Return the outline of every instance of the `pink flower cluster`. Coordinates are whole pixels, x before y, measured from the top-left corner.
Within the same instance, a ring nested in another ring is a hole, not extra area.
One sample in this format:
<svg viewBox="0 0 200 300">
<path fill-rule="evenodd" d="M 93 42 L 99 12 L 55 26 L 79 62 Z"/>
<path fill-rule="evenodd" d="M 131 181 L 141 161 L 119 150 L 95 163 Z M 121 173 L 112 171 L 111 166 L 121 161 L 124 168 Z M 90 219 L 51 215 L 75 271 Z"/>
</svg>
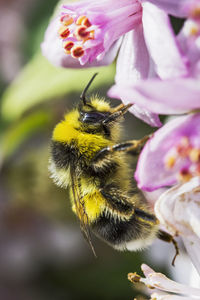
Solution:
<svg viewBox="0 0 200 300">
<path fill-rule="evenodd" d="M 179 234 L 182 238 L 188 251 L 191 255 L 197 269 L 200 274 L 200 205 L 199 201 L 200 193 L 200 0 L 83 0 L 79 2 L 66 3 L 60 9 L 60 13 L 51 22 L 47 29 L 42 47 L 43 53 L 54 65 L 69 68 L 78 68 L 98 66 L 110 64 L 117 57 L 115 83 L 108 92 L 108 96 L 121 99 L 125 104 L 133 103 L 129 110 L 137 117 L 152 126 L 161 128 L 157 130 L 146 144 L 139 158 L 135 175 L 138 186 L 151 200 L 151 192 L 166 189 L 155 203 L 155 213 L 160 222 L 173 234 Z M 184 23 L 179 33 L 175 35 L 169 15 L 184 19 Z M 173 119 L 162 126 L 158 115 L 176 115 Z"/>
</svg>

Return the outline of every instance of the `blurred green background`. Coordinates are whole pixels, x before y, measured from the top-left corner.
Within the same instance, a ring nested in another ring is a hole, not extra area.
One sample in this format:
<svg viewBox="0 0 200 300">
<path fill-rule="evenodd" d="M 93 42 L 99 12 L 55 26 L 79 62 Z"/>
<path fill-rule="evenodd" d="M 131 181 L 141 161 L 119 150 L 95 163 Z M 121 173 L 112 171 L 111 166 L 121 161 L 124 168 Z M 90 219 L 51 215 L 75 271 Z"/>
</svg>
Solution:
<svg viewBox="0 0 200 300">
<path fill-rule="evenodd" d="M 95 238 L 93 240 L 98 258 L 94 258 L 92 253 L 80 232 L 78 221 L 71 211 L 68 199 L 68 192 L 55 186 L 49 177 L 48 170 L 49 146 L 52 129 L 66 111 L 70 110 L 77 101 L 82 90 L 95 71 L 100 72 L 90 90 L 103 96 L 114 81 L 115 65 L 97 69 L 77 70 L 64 70 L 51 66 L 40 53 L 40 44 L 43 38 L 44 32 L 57 1 L 53 0 L 44 1 L 36 0 L 1 0 L 0 5 L 0 90 L 1 100 L 0 137 L 0 262 L 0 300 L 24 300 L 99 299 L 132 299 L 140 292 L 134 291 L 127 279 L 127 273 L 133 271 L 139 271 L 140 265 L 144 260 L 143 253 L 121 253 L 114 250 Z M 123 139 L 138 138 L 153 130 L 132 116 L 127 114 Z M 118 104 L 118 100 L 112 100 L 113 105 Z"/>
</svg>

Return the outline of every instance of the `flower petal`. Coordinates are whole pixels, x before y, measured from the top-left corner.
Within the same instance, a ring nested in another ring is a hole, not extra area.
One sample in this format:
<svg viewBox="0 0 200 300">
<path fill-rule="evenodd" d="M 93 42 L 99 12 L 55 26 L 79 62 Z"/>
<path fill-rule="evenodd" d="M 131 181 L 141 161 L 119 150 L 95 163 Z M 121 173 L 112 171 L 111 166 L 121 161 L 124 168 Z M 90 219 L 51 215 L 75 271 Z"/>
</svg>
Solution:
<svg viewBox="0 0 200 300">
<path fill-rule="evenodd" d="M 130 112 L 143 121 L 153 127 L 160 127 L 162 124 L 157 114 L 153 113 L 139 105 L 135 104 L 129 109 Z M 124 87 L 126 89 L 126 87 L 117 85 L 115 85 L 111 87 L 108 92 L 108 96 L 112 98 L 121 99 L 125 105 L 126 104 L 131 103 L 132 98 L 130 94 L 128 94 L 126 90 L 124 91 Z"/>
<path fill-rule="evenodd" d="M 130 103 L 130 99 L 128 95 L 125 97 L 120 97 L 120 95 L 114 91 L 120 89 L 120 86 L 128 83 L 131 85 L 143 78 L 147 78 L 150 70 L 149 65 L 149 57 L 145 43 L 143 33 L 143 29 L 141 24 L 133 30 L 125 35 L 122 43 L 117 61 L 116 74 L 115 78 L 116 84 L 108 92 L 108 96 L 121 99 L 126 104 Z M 138 105 L 134 105 L 128 110 L 132 113 L 138 118 L 142 120 L 153 127 L 158 127 L 162 125 L 157 115 L 143 108 Z"/>
<path fill-rule="evenodd" d="M 192 235 L 185 237 L 183 235 L 182 239 L 185 247 L 197 271 L 200 276 L 200 255 L 199 257 L 200 249 L 200 239 L 195 235 Z"/>
<path fill-rule="evenodd" d="M 147 110 L 148 109 L 143 108 L 140 106 L 136 104 L 135 104 L 128 110 L 132 113 L 138 118 L 145 122 L 146 123 L 153 127 L 161 127 L 162 125 L 162 123 L 161 123 L 158 115 Z M 129 102 L 131 101 L 126 101 L 122 99 L 125 104 L 131 103 Z"/>
<path fill-rule="evenodd" d="M 187 19 L 177 37 L 177 40 L 181 48 L 182 51 L 189 61 L 191 72 L 195 65 L 200 59 L 200 49 L 198 45 L 198 44 L 200 40 L 200 23 L 195 21 L 191 19 Z"/>
<path fill-rule="evenodd" d="M 157 292 L 152 294 L 151 295 L 151 299 L 154 300 L 152 299 L 161 300 L 191 300 L 196 298 L 191 298 L 191 296 L 179 296 L 172 294 L 166 294 L 162 292 Z"/>
<path fill-rule="evenodd" d="M 179 1 L 173 0 L 147 0 L 152 3 L 169 14 L 178 17 L 186 17 L 187 15 L 187 14 L 183 9 L 183 5 L 187 4 L 187 3 L 192 1 L 190 0 L 177 0 Z"/>
<path fill-rule="evenodd" d="M 199 273 L 200 275 L 200 259 L 199 255 L 200 251 L 200 177 L 194 177 L 188 182 L 184 184 L 176 186 L 168 190 L 162 194 L 158 200 L 155 205 L 155 213 L 161 224 L 165 226 L 169 232 L 173 235 L 178 233 L 182 238 L 188 253 L 189 254 L 194 265 Z"/>
<path fill-rule="evenodd" d="M 154 62 L 158 74 L 162 79 L 173 78 L 187 75 L 188 71 L 186 65 L 178 47 L 176 41 L 171 24 L 169 18 L 166 13 L 151 3 L 147 2 L 142 3 L 143 9 L 143 16 L 142 18 L 144 31 L 144 35 L 147 47 Z"/>
<path fill-rule="evenodd" d="M 120 85 L 127 84 L 133 84 L 139 80 L 139 79 L 143 79 L 148 77 L 149 69 L 149 57 L 148 53 L 144 39 L 143 33 L 143 29 L 142 25 L 138 25 L 136 28 L 125 35 L 120 49 L 117 61 L 116 70 L 115 82 Z"/>
<path fill-rule="evenodd" d="M 118 85 L 111 89 L 110 94 L 115 95 L 123 99 L 128 99 L 130 103 L 134 103 L 145 109 L 158 114 L 180 114 L 196 109 L 200 109 L 200 83 L 198 79 L 181 79 L 168 80 L 162 81 L 158 79 L 141 80 L 137 84 L 130 86 L 125 85 L 120 87 Z"/>
<path fill-rule="evenodd" d="M 145 284 L 156 288 L 160 290 L 178 294 L 181 294 L 193 296 L 200 296 L 200 289 L 190 287 L 186 285 L 179 283 L 176 282 L 166 277 L 164 274 L 155 272 L 155 271 L 145 264 L 142 264 L 141 268 L 143 272 L 146 277 L 145 279 L 141 279 L 140 282 L 144 282 Z"/>
<path fill-rule="evenodd" d="M 157 217 L 160 221 L 168 230 L 173 233 L 175 232 L 182 236 L 185 236 L 193 234 L 197 235 L 200 239 L 200 181 L 200 177 L 194 177 L 188 182 L 184 184 L 178 185 L 169 189 L 162 194 L 159 198 L 155 205 L 155 212 Z"/>
<path fill-rule="evenodd" d="M 135 174 L 135 178 L 138 184 L 138 187 L 146 191 L 152 191 L 156 189 L 174 184 L 177 182 L 177 174 L 182 167 L 182 161 L 176 166 L 171 169 L 166 168 L 164 159 L 166 155 L 182 137 L 187 137 L 191 139 L 192 143 L 196 143 L 196 147 L 199 147 L 200 141 L 200 114 L 191 115 L 179 117 L 169 122 L 157 131 L 153 136 L 146 144 L 141 153 L 139 158 Z"/>
</svg>

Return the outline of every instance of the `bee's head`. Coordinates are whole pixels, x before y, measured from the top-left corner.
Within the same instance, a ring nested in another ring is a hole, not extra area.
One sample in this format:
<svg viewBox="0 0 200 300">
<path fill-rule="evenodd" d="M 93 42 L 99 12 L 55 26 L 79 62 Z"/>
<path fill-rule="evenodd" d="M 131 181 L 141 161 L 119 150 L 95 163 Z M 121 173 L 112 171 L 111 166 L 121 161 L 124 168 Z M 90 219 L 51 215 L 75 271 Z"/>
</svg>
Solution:
<svg viewBox="0 0 200 300">
<path fill-rule="evenodd" d="M 96 131 L 104 133 L 108 136 L 111 129 L 114 125 L 120 121 L 121 117 L 128 109 L 132 105 L 125 106 L 122 104 L 115 108 L 112 108 L 109 103 L 103 99 L 94 96 L 89 99 L 86 98 L 86 93 L 97 74 L 95 73 L 87 85 L 80 97 L 81 100 L 78 107 L 79 115 L 80 113 L 79 120 L 83 129 L 88 132 L 94 132 Z"/>
<path fill-rule="evenodd" d="M 97 126 L 103 122 L 103 120 L 109 116 L 111 112 L 110 111 L 111 109 L 109 103 L 104 101 L 103 99 L 99 99 L 99 97 L 92 97 L 89 99 L 86 98 L 86 95 L 87 91 L 92 83 L 97 74 L 96 72 L 92 77 L 80 96 L 80 102 L 78 108 L 79 114 L 80 112 L 80 117 L 79 119 L 83 126 L 83 127 L 88 126 Z"/>
<path fill-rule="evenodd" d="M 82 124 L 82 126 L 97 126 L 97 127 L 102 124 L 102 122 L 110 116 L 112 112 L 112 108 L 110 106 L 109 102 L 105 101 L 105 100 L 100 98 L 97 96 L 92 96 L 89 101 L 88 100 L 86 104 L 81 103 L 79 104 L 78 109 L 80 115 L 79 120 Z"/>
<path fill-rule="evenodd" d="M 113 109 L 110 105 L 109 102 L 102 99 L 97 96 L 93 96 L 86 100 L 86 93 L 89 87 L 97 74 L 94 75 L 82 93 L 80 98 L 81 98 L 77 108 L 66 114 L 63 121 L 62 121 L 56 126 L 54 130 L 53 139 L 57 141 L 66 141 L 66 131 L 68 136 L 71 134 L 73 137 L 75 134 L 74 130 L 77 130 L 83 132 L 95 134 L 105 135 L 110 138 L 114 140 L 117 136 L 119 131 L 119 124 L 123 116 L 127 111 L 130 105 L 125 105 L 121 104 Z"/>
</svg>

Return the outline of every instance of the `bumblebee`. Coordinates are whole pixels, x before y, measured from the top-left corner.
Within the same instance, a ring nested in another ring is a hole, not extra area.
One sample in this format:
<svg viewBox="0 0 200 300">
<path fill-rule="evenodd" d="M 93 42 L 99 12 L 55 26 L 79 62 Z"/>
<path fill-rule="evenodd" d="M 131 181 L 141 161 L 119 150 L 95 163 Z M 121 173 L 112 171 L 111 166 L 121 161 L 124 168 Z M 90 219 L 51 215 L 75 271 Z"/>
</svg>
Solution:
<svg viewBox="0 0 200 300">
<path fill-rule="evenodd" d="M 156 236 L 163 238 L 163 234 L 158 229 L 158 223 L 156 217 L 151 213 L 147 204 L 144 198 L 140 196 L 138 190 L 133 186 L 131 172 L 131 168 L 127 161 L 127 157 L 129 153 L 137 155 L 140 151 L 149 137 L 145 137 L 140 140 L 133 140 L 126 142 L 120 143 L 121 127 L 121 123 L 124 115 L 128 110 L 131 105 L 125 105 L 121 104 L 113 109 L 105 99 L 94 96 L 87 100 L 86 93 L 93 80 L 97 74 L 94 75 L 84 90 L 81 96 L 81 100 L 77 107 L 65 115 L 63 120 L 57 124 L 53 132 L 51 147 L 51 154 L 49 170 L 54 181 L 57 185 L 65 188 L 69 187 L 72 209 L 79 219 L 81 228 L 90 245 L 94 251 L 91 241 L 90 234 L 90 230 L 101 239 L 118 250 L 136 250 L 144 248 L 151 244 L 153 240 Z"/>
</svg>

